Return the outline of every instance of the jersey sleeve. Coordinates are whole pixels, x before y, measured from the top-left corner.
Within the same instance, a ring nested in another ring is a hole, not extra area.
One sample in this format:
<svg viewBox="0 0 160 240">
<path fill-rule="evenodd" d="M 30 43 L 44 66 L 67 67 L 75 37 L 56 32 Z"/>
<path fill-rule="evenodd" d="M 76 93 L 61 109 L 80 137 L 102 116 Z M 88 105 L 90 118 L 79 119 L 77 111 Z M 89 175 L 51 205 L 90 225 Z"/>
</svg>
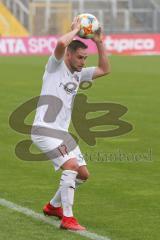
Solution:
<svg viewBox="0 0 160 240">
<path fill-rule="evenodd" d="M 54 55 L 54 54 L 50 56 L 47 63 L 45 68 L 48 73 L 52 73 L 55 72 L 59 65 L 62 63 L 63 59 L 63 58 L 59 60 L 57 60 L 55 56 Z"/>
<path fill-rule="evenodd" d="M 97 67 L 86 67 L 88 68 L 83 68 L 81 72 L 81 77 L 80 81 L 82 82 L 83 81 L 92 81 L 93 75 L 96 68 Z"/>
</svg>

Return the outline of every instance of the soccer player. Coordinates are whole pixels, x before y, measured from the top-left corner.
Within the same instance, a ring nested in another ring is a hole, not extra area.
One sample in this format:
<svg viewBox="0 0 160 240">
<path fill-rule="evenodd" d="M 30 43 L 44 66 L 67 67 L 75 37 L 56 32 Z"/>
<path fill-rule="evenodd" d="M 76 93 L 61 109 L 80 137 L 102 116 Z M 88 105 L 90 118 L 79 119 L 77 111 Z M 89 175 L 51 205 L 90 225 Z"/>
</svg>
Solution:
<svg viewBox="0 0 160 240">
<path fill-rule="evenodd" d="M 93 40 L 97 47 L 99 58 L 97 67 L 84 67 L 87 57 L 87 45 L 78 40 L 73 40 L 79 31 L 80 29 L 80 22 L 78 18 L 74 18 L 71 28 L 71 31 L 59 38 L 53 54 L 49 59 L 45 69 L 45 72 L 43 78 L 43 84 L 40 98 L 43 96 L 53 96 L 60 100 L 60 103 L 63 103 L 57 111 L 55 116 L 54 109 L 56 104 L 54 104 L 51 114 L 53 114 L 54 121 L 46 121 L 46 114 L 48 109 L 48 105 L 38 106 L 32 129 L 32 140 L 44 153 L 51 152 L 54 148 L 60 153 L 58 157 L 52 156 L 50 153 L 50 158 L 54 164 L 55 170 L 62 169 L 62 174 L 59 187 L 56 193 L 49 203 L 44 206 L 43 211 L 46 215 L 58 217 L 61 221 L 60 227 L 65 229 L 76 230 L 85 230 L 85 227 L 81 226 L 73 215 L 72 209 L 74 201 L 74 196 L 75 188 L 86 181 L 89 177 L 89 173 L 84 159 L 78 146 L 77 146 L 69 152 L 67 144 L 64 145 L 60 139 L 54 138 L 49 136 L 45 136 L 39 131 L 40 126 L 46 128 L 60 130 L 68 132 L 70 121 L 74 96 L 76 95 L 79 85 L 83 81 L 91 81 L 102 76 L 107 75 L 110 71 L 109 61 L 106 55 L 106 51 L 102 41 L 102 34 L 100 30 L 95 33 Z"/>
</svg>

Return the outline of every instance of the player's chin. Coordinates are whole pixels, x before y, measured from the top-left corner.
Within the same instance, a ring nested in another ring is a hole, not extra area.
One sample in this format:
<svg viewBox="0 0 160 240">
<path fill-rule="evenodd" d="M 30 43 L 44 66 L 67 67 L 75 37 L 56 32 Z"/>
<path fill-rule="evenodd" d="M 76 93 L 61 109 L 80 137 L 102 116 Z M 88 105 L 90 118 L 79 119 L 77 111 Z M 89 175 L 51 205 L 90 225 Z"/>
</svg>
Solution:
<svg viewBox="0 0 160 240">
<path fill-rule="evenodd" d="M 83 67 L 77 67 L 77 71 L 80 72 L 81 72 Z"/>
</svg>

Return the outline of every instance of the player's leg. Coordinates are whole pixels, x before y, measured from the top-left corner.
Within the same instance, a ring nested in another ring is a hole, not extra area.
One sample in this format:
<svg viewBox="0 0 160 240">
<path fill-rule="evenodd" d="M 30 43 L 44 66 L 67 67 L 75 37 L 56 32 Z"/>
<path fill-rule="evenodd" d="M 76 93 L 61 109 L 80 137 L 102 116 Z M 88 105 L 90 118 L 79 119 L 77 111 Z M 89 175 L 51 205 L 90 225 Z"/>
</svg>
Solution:
<svg viewBox="0 0 160 240">
<path fill-rule="evenodd" d="M 86 182 L 86 181 L 89 177 L 89 172 L 86 166 L 87 165 L 84 165 L 80 166 L 78 170 L 78 174 L 76 180 L 76 188 L 80 186 L 81 185 Z"/>
<path fill-rule="evenodd" d="M 87 180 L 89 178 L 89 174 L 90 175 L 86 165 L 82 165 L 84 166 L 80 166 L 78 169 L 78 173 L 77 178 L 81 179 L 82 180 Z"/>
<path fill-rule="evenodd" d="M 59 145 L 55 139 L 47 137 L 41 137 L 37 136 L 39 137 L 32 137 L 33 142 L 44 152 L 47 154 L 49 152 L 53 150 L 56 145 L 56 149 L 60 150 L 61 155 L 57 158 L 53 157 L 50 154 L 49 156 L 53 163 L 56 171 L 60 168 L 63 170 L 59 188 L 54 199 L 43 208 L 44 213 L 48 215 L 59 216 L 57 217 L 62 218 L 61 227 L 66 229 L 79 230 L 84 230 L 85 228 L 79 225 L 77 221 L 73 216 L 72 208 L 74 200 L 75 181 L 78 174 L 79 164 L 74 151 L 68 152 L 67 151 L 67 147 L 63 145 L 62 144 L 61 149 L 60 149 Z M 60 207 L 56 207 L 56 201 L 60 203 L 60 199 L 63 207 L 63 214 L 62 213 L 62 208 Z"/>
<path fill-rule="evenodd" d="M 63 170 L 60 182 L 61 190 L 61 200 L 63 208 L 63 212 L 64 216 L 69 217 L 73 216 L 72 208 L 74 199 L 74 197 L 75 183 L 78 172 L 78 168 L 79 168 L 77 161 L 75 158 L 72 158 L 65 162 L 61 167 L 62 171 Z"/>
<path fill-rule="evenodd" d="M 53 198 L 51 199 L 50 204 L 55 207 L 61 207 L 61 189 L 60 186 Z M 75 167 L 75 159 L 71 159 L 68 161 L 65 162 L 67 163 L 64 163 L 64 168 L 68 169 L 77 170 L 78 170 L 79 165 L 78 167 L 77 162 Z M 64 170 L 63 167 L 63 165 L 61 168 Z"/>
<path fill-rule="evenodd" d="M 79 166 L 76 158 L 72 158 L 65 162 L 61 167 L 63 171 L 60 183 L 61 189 L 61 200 L 63 208 L 63 216 L 61 224 L 61 228 L 63 228 L 73 230 L 85 230 L 85 228 L 80 225 L 77 220 L 73 217 L 73 213 L 72 209 L 74 201 L 74 195 L 76 182 L 76 178 L 78 174 Z"/>
<path fill-rule="evenodd" d="M 75 188 L 82 184 L 83 183 L 87 180 L 89 176 L 89 172 L 86 166 L 86 163 L 82 155 L 78 146 L 77 146 L 73 153 L 76 157 L 77 158 L 73 158 L 65 162 L 61 167 L 63 171 L 60 184 L 61 186 L 61 200 L 63 208 L 63 215 L 66 217 L 73 217 L 72 206 L 73 206 L 74 198 L 74 194 Z M 81 229 L 81 228 L 80 224 L 77 228 L 79 227 L 79 230 L 83 230 L 84 228 Z M 63 217 L 62 222 L 61 226 L 62 224 L 63 226 L 64 219 Z M 74 174 L 74 178 L 73 176 Z M 67 181 L 67 185 L 66 183 Z"/>
<path fill-rule="evenodd" d="M 43 211 L 46 215 L 52 216 L 56 216 L 60 218 L 62 218 L 64 214 L 65 217 L 73 217 L 72 206 L 73 206 L 74 196 L 75 183 L 76 177 L 78 173 L 78 169 L 79 167 L 75 158 L 71 158 L 62 165 L 61 168 L 63 170 L 60 182 L 60 185 L 55 195 L 54 196 L 48 204 L 44 206 Z M 62 212 L 61 205 L 62 203 L 63 209 L 63 215 Z"/>
<path fill-rule="evenodd" d="M 59 212 L 56 211 L 61 209 L 59 204 L 62 204 L 63 210 L 63 215 L 61 224 L 61 228 L 63 228 L 73 230 L 85 230 L 85 228 L 80 225 L 77 220 L 73 217 L 73 213 L 72 209 L 74 201 L 74 193 L 76 185 L 76 180 L 82 181 L 81 183 L 85 181 L 88 177 L 88 171 L 86 167 L 84 166 L 79 167 L 79 166 L 78 162 L 76 158 L 72 158 L 66 161 L 65 161 L 63 165 L 61 166 L 62 172 L 59 189 L 49 204 L 47 204 L 44 208 L 43 210 L 45 213 L 48 208 L 49 210 L 47 215 L 60 216 Z M 77 177 L 78 173 L 80 178 L 78 180 Z M 78 185 L 80 184 L 79 182 Z"/>
<path fill-rule="evenodd" d="M 63 216 L 63 213 L 61 207 L 61 187 L 59 187 L 55 195 L 54 196 L 47 205 L 44 206 L 44 213 L 50 216 L 55 216 L 55 215 L 60 218 L 64 217 Z M 76 189 L 84 183 L 85 183 L 89 176 L 89 172 L 86 166 L 85 165 L 78 167 L 78 174 L 75 181 L 75 187 Z M 73 160 L 68 162 L 66 162 L 65 165 L 68 169 L 72 167 L 73 169 Z"/>
<path fill-rule="evenodd" d="M 72 153 L 66 154 L 53 161 L 54 165 L 55 166 L 59 166 L 54 169 L 58 170 L 60 168 L 63 170 L 59 188 L 54 196 L 50 201 L 49 203 L 44 206 L 43 211 L 46 215 L 52 216 L 56 216 L 62 219 L 63 215 L 67 217 L 73 217 L 72 206 L 73 206 L 74 196 L 74 191 L 76 183 L 75 184 L 77 174 L 78 174 L 79 165 L 76 158 L 72 158 L 68 159 L 67 160 L 68 156 L 74 156 L 75 154 L 71 152 Z M 71 187 L 66 185 L 71 183 Z M 68 201 L 67 203 L 66 199 L 67 197 Z M 63 208 L 63 210 L 62 211 L 61 204 Z M 78 181 L 82 181 L 84 180 L 80 180 Z"/>
</svg>

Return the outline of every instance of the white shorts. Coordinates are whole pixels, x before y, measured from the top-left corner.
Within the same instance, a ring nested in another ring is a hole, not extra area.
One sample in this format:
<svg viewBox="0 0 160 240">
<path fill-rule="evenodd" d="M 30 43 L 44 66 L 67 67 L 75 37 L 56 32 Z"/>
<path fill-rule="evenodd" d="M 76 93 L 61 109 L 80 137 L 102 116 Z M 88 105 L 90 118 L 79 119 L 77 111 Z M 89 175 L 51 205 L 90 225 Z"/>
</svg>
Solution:
<svg viewBox="0 0 160 240">
<path fill-rule="evenodd" d="M 64 145 L 62 140 L 46 136 L 34 135 L 34 131 L 33 133 L 32 131 L 31 138 L 33 142 L 42 152 L 46 154 L 49 160 L 52 160 L 54 166 L 56 171 L 67 161 L 72 158 L 76 158 L 79 166 L 87 165 L 82 154 L 77 144 L 72 150 L 68 151 L 69 147 L 69 145 L 70 144 L 66 143 Z M 68 134 L 71 136 L 68 132 L 67 134 Z"/>
</svg>

